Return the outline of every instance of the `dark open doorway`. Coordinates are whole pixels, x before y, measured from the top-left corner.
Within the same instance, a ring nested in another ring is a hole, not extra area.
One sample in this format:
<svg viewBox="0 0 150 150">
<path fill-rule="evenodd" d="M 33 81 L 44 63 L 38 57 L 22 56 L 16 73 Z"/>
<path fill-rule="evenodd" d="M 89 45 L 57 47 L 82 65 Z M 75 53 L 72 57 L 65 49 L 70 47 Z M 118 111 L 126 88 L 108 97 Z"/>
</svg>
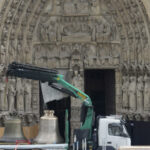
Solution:
<svg viewBox="0 0 150 150">
<path fill-rule="evenodd" d="M 115 114 L 115 71 L 110 69 L 106 70 L 100 70 L 94 69 L 96 70 L 85 70 L 85 92 L 91 97 L 94 108 L 94 109 L 96 116 L 99 115 L 106 115 Z"/>
</svg>

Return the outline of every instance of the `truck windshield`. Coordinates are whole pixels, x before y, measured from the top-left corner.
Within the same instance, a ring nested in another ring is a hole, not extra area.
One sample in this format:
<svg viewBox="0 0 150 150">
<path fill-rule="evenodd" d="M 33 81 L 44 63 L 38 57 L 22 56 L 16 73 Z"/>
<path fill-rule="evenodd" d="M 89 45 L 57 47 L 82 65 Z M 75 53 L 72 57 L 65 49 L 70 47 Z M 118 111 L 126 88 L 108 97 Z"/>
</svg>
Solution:
<svg viewBox="0 0 150 150">
<path fill-rule="evenodd" d="M 114 136 L 120 136 L 125 137 L 129 137 L 127 132 L 124 126 L 125 125 L 122 125 L 118 123 L 110 123 L 108 126 L 108 134 Z"/>
</svg>

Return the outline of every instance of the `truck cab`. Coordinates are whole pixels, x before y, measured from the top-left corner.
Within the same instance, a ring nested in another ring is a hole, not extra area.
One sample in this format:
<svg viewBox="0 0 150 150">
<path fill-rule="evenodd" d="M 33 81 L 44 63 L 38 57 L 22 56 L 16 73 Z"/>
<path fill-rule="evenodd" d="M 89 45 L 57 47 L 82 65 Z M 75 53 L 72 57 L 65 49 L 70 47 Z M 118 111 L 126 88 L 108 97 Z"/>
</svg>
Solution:
<svg viewBox="0 0 150 150">
<path fill-rule="evenodd" d="M 98 128 L 97 126 L 98 134 L 98 149 L 105 147 L 108 149 L 117 149 L 121 146 L 127 146 L 131 145 L 131 141 L 125 126 L 121 119 L 117 118 L 113 116 L 108 116 L 106 117 L 98 117 L 97 122 L 98 120 Z"/>
</svg>

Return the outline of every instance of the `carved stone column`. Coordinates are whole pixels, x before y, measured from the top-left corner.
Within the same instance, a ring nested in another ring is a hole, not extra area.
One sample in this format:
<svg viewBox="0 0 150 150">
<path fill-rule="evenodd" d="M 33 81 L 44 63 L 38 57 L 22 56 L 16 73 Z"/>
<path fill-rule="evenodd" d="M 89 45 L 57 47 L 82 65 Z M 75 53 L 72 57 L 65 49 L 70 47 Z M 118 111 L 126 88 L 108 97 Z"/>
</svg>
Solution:
<svg viewBox="0 0 150 150">
<path fill-rule="evenodd" d="M 84 87 L 83 69 L 83 64 L 81 55 L 81 51 L 80 47 L 81 48 L 79 44 L 75 44 L 73 48 L 74 50 L 72 54 L 73 54 L 70 61 L 70 70 L 72 77 L 72 84 L 80 90 L 83 91 Z M 80 127 L 80 116 L 81 101 L 78 99 L 72 97 L 71 100 L 71 142 L 73 142 L 73 130 L 76 128 Z"/>
<path fill-rule="evenodd" d="M 80 118 L 81 110 L 80 112 L 81 108 L 81 104 L 82 102 L 78 99 L 72 97 L 71 100 L 71 143 L 73 140 L 73 132 L 75 128 L 79 128 L 81 124 L 80 122 Z M 76 70 L 76 68 L 73 72 L 73 75 L 72 84 L 76 87 L 81 90 L 83 90 L 84 80 L 79 71 L 80 70 Z"/>
</svg>

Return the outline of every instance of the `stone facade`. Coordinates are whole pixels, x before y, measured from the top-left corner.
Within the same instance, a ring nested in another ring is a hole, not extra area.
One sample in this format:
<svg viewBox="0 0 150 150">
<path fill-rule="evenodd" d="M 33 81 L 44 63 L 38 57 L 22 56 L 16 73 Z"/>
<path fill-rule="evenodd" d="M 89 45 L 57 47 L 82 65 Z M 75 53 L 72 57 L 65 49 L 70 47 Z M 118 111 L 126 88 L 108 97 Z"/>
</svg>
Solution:
<svg viewBox="0 0 150 150">
<path fill-rule="evenodd" d="M 98 69 L 115 69 L 116 93 L 115 97 L 116 103 L 116 114 L 123 114 L 125 118 L 132 120 L 150 120 L 150 47 L 150 31 L 149 8 L 150 4 L 149 0 L 27 0 L 2 0 L 0 3 L 0 67 L 1 71 L 0 78 L 1 82 L 0 87 L 0 102 L 2 105 L 0 106 L 1 114 L 10 113 L 16 111 L 20 114 L 27 115 L 27 118 L 37 119 L 39 115 L 39 85 L 37 81 L 10 79 L 6 84 L 3 74 L 3 68 L 13 61 L 33 64 L 39 66 L 58 69 L 67 69 L 71 76 L 72 84 L 78 87 L 79 89 L 84 90 L 84 70 L 93 68 Z M 71 121 L 72 129 L 79 125 L 79 118 L 73 115 L 80 113 L 80 102 L 79 102 L 72 98 L 71 103 Z"/>
</svg>

